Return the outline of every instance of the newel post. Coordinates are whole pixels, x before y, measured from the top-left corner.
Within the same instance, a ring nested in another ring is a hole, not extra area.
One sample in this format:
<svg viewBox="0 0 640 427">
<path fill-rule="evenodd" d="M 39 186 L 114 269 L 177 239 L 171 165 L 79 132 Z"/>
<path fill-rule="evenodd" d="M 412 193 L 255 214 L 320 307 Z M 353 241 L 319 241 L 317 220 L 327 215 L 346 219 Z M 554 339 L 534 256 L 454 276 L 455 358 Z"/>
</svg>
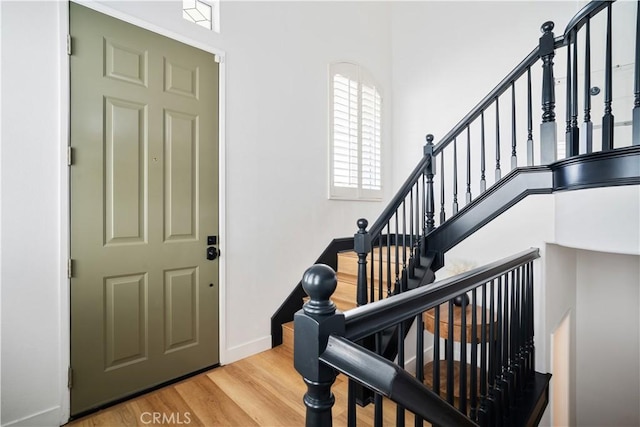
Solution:
<svg viewBox="0 0 640 427">
<path fill-rule="evenodd" d="M 366 230 L 368 223 L 367 219 L 362 218 L 357 220 L 358 231 L 354 236 L 354 250 L 358 256 L 358 268 L 356 301 L 358 306 L 365 305 L 368 303 L 367 290 L 367 263 L 366 259 L 367 255 L 371 250 L 371 239 L 369 234 Z"/>
<path fill-rule="evenodd" d="M 555 83 L 553 71 L 553 59 L 555 54 L 554 47 L 555 42 L 553 33 L 554 23 L 550 21 L 546 21 L 541 27 L 542 35 L 539 42 L 539 54 L 543 62 L 542 67 L 543 71 L 542 86 L 542 121 L 540 130 L 541 160 L 541 164 L 546 165 L 556 161 L 557 154 L 557 125 L 555 121 Z"/>
<path fill-rule="evenodd" d="M 425 171 L 427 179 L 426 197 L 425 216 L 426 214 L 425 229 L 425 235 L 433 230 L 435 226 L 434 215 L 435 211 L 434 200 L 434 188 L 433 179 L 436 172 L 436 165 L 434 153 L 434 147 L 433 143 L 434 137 L 431 133 L 426 136 L 427 143 L 424 148 L 424 155 L 429 157 L 430 159 Z"/>
<path fill-rule="evenodd" d="M 306 407 L 306 427 L 323 427 L 332 425 L 332 418 L 331 409 L 335 401 L 331 388 L 337 375 L 336 371 L 320 361 L 319 356 L 325 351 L 329 336 L 333 334 L 343 336 L 345 331 L 344 315 L 340 312 L 336 312 L 336 306 L 330 299 L 337 286 L 336 274 L 332 268 L 323 264 L 318 264 L 307 269 L 303 276 L 302 286 L 310 299 L 294 316 L 294 367 L 302 376 L 308 388 L 303 400 Z"/>
</svg>

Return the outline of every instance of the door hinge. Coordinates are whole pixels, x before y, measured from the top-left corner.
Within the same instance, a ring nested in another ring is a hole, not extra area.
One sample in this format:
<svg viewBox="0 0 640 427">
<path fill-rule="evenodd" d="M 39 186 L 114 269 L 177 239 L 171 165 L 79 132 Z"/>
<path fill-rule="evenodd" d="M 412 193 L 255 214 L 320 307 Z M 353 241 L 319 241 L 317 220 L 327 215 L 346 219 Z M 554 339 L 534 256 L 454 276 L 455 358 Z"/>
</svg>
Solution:
<svg viewBox="0 0 640 427">
<path fill-rule="evenodd" d="M 67 34 L 67 54 L 70 55 L 72 54 L 72 38 L 70 34 Z"/>
<path fill-rule="evenodd" d="M 73 260 L 68 258 L 67 269 L 68 278 L 72 278 L 73 276 Z"/>
<path fill-rule="evenodd" d="M 68 383 L 67 385 L 68 389 L 72 389 L 73 385 L 73 371 L 71 367 L 69 365 L 68 370 Z"/>
<path fill-rule="evenodd" d="M 67 165 L 70 166 L 73 164 L 73 148 L 70 146 L 69 145 L 67 152 Z"/>
</svg>

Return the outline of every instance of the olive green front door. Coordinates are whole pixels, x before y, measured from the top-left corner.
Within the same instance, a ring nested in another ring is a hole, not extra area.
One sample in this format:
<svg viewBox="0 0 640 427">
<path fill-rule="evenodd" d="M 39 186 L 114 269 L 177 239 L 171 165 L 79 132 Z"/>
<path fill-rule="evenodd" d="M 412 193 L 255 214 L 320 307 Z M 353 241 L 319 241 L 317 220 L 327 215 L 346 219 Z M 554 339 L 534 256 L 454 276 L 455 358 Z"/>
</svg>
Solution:
<svg viewBox="0 0 640 427">
<path fill-rule="evenodd" d="M 219 291 L 217 249 L 211 240 L 218 236 L 218 107 L 219 67 L 214 55 L 107 16 L 71 2 L 69 15 L 73 49 L 70 58 L 71 86 L 71 309 L 71 411 L 74 415 L 219 363 Z"/>
</svg>

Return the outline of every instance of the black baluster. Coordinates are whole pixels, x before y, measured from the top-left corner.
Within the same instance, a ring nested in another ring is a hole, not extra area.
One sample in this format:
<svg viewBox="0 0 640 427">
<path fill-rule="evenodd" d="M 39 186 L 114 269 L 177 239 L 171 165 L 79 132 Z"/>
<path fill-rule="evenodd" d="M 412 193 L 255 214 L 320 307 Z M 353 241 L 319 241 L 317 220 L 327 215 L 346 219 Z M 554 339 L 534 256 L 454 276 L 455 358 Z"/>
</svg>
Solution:
<svg viewBox="0 0 640 427">
<path fill-rule="evenodd" d="M 370 236 L 366 229 L 368 222 L 366 219 L 362 218 L 357 221 L 358 231 L 354 236 L 354 250 L 358 256 L 358 267 L 357 290 L 357 305 L 360 306 L 368 304 L 367 295 L 367 255 L 371 250 L 371 241 Z"/>
<path fill-rule="evenodd" d="M 506 274 L 501 277 L 503 286 L 502 304 L 498 303 L 501 308 L 502 317 L 501 322 L 502 326 L 501 337 L 501 348 L 502 352 L 501 361 L 501 375 L 499 380 L 501 384 L 502 392 L 502 409 L 504 418 L 509 416 L 509 399 L 511 391 L 510 387 L 508 370 L 509 366 L 509 297 L 508 274 Z"/>
<path fill-rule="evenodd" d="M 527 339 L 528 335 L 528 308 L 527 303 L 526 280 L 526 276 L 527 268 L 525 263 L 521 269 L 520 283 L 521 291 L 521 332 L 520 337 L 522 375 L 522 380 L 523 386 L 526 386 L 529 372 L 528 359 Z"/>
<path fill-rule="evenodd" d="M 398 331 L 397 346 L 398 350 L 397 359 L 397 363 L 400 368 L 404 369 L 405 365 L 405 351 L 404 347 L 405 327 L 405 323 L 401 321 L 398 327 Z M 402 406 L 398 404 L 396 408 L 396 427 L 404 427 L 405 423 L 405 410 Z"/>
<path fill-rule="evenodd" d="M 498 358 L 500 353 L 499 348 L 499 339 L 498 334 L 499 330 L 498 319 L 498 310 L 496 310 L 495 295 L 496 279 L 491 281 L 490 287 L 489 304 L 489 311 L 491 315 L 489 322 L 489 358 L 488 363 L 489 367 L 488 374 L 487 408 L 488 413 L 486 425 L 498 425 L 501 419 L 501 414 L 499 410 L 500 392 L 499 386 L 496 382 L 498 375 L 499 369 Z"/>
<path fill-rule="evenodd" d="M 460 341 L 460 359 L 459 363 L 460 369 L 459 392 L 460 397 L 459 408 L 462 413 L 467 414 L 467 353 L 466 349 L 467 339 L 467 322 L 466 315 L 468 299 L 467 295 L 463 293 L 461 300 L 461 304 L 460 308 L 461 312 Z"/>
<path fill-rule="evenodd" d="M 635 50 L 634 93 L 633 124 L 632 133 L 632 145 L 640 145 L 640 0 L 637 3 L 636 41 Z"/>
<path fill-rule="evenodd" d="M 566 49 L 567 53 L 567 66 L 566 89 L 566 104 L 565 115 L 566 119 L 565 142 L 565 157 L 569 157 L 572 156 L 572 148 L 571 117 L 571 102 L 572 98 L 571 94 L 572 84 L 571 59 L 571 50 L 572 46 L 571 39 L 572 32 L 568 35 L 569 39 Z"/>
<path fill-rule="evenodd" d="M 421 217 L 421 207 L 424 207 L 424 203 L 421 203 L 421 200 L 424 201 L 424 183 L 425 177 L 423 172 L 415 185 L 416 187 L 416 192 L 415 215 L 414 214 L 415 222 L 415 231 L 416 235 L 414 239 L 415 239 L 414 246 L 412 250 L 413 260 L 413 267 L 420 267 L 421 263 L 420 255 L 421 235 L 423 235 L 424 227 L 421 223 L 421 218 L 424 218 L 424 211 Z M 420 197 L 420 182 L 422 182 L 423 194 L 422 200 Z"/>
<path fill-rule="evenodd" d="M 591 73 L 590 24 L 590 19 L 587 19 L 585 30 L 585 60 L 584 67 L 585 71 L 584 92 L 584 121 L 582 125 L 582 131 L 580 134 L 580 153 L 591 153 L 593 149 L 593 124 L 591 121 Z"/>
<path fill-rule="evenodd" d="M 481 170 L 480 189 L 480 193 L 484 193 L 486 190 L 485 161 L 485 133 L 484 110 L 481 113 Z"/>
<path fill-rule="evenodd" d="M 471 304 L 471 343 L 470 378 L 470 418 L 473 420 L 477 420 L 478 393 L 478 380 L 477 376 L 478 362 L 478 343 L 477 328 L 478 324 L 477 317 L 477 288 L 472 289 Z"/>
<path fill-rule="evenodd" d="M 379 300 L 383 299 L 383 244 L 382 240 L 383 236 L 381 234 L 378 239 L 379 256 L 378 259 L 379 260 L 378 265 L 378 276 L 377 280 L 378 284 L 378 298 Z"/>
<path fill-rule="evenodd" d="M 439 396 L 441 395 L 440 386 L 440 305 L 433 308 L 434 313 L 434 317 L 433 360 L 433 370 L 432 375 L 433 387 L 433 391 Z"/>
<path fill-rule="evenodd" d="M 370 296 L 369 299 L 370 302 L 374 302 L 376 300 L 375 289 L 375 282 L 376 260 L 374 255 L 375 249 L 372 242 L 372 248 L 370 254 L 371 254 L 370 261 L 369 289 Z"/>
<path fill-rule="evenodd" d="M 517 168 L 517 163 L 516 140 L 517 142 L 516 133 L 516 106 L 515 85 L 515 81 L 512 81 L 511 85 L 512 101 L 512 124 L 511 128 L 512 138 L 511 166 L 511 170 Z"/>
<path fill-rule="evenodd" d="M 314 265 L 303 274 L 302 287 L 311 299 L 304 305 L 302 310 L 294 315 L 294 367 L 302 376 L 308 388 L 303 400 L 306 407 L 306 427 L 324 427 L 332 425 L 332 418 L 331 409 L 335 401 L 331 388 L 336 378 L 336 371 L 319 361 L 319 357 L 325 350 L 328 337 L 333 334 L 344 336 L 344 315 L 336 312 L 335 304 L 329 299 L 337 287 L 337 280 L 335 272 L 329 267 L 325 265 Z"/>
<path fill-rule="evenodd" d="M 435 226 L 434 213 L 435 213 L 434 198 L 434 183 L 433 179 L 436 171 L 435 164 L 436 160 L 433 154 L 433 135 L 430 134 L 426 136 L 427 142 L 425 149 L 425 155 L 430 157 L 426 172 L 427 176 L 426 199 L 426 230 L 425 235 L 433 230 Z"/>
<path fill-rule="evenodd" d="M 524 268 L 522 265 L 518 270 L 518 293 L 517 297 L 518 311 L 518 324 L 517 337 L 518 341 L 517 350 L 518 376 L 520 392 L 523 392 L 526 384 L 525 377 L 525 337 L 524 333 L 525 323 L 525 314 L 526 312 L 524 304 L 524 292 L 523 288 L 524 282 L 523 278 Z"/>
<path fill-rule="evenodd" d="M 383 398 L 381 394 L 375 392 L 374 399 L 374 427 L 383 427 Z M 381 332 L 376 334 L 376 353 L 380 355 L 383 351 L 382 344 L 383 337 Z"/>
<path fill-rule="evenodd" d="M 413 195 L 414 191 L 413 186 L 410 191 L 409 200 L 410 200 L 409 207 L 409 239 L 410 255 L 408 263 L 408 273 L 410 278 L 414 277 L 413 261 L 414 259 L 414 222 Z"/>
<path fill-rule="evenodd" d="M 528 303 L 529 317 L 529 344 L 530 364 L 532 376 L 535 369 L 535 354 L 534 331 L 534 290 L 533 286 L 534 282 L 533 273 L 533 261 L 528 264 L 528 291 L 529 299 Z"/>
<path fill-rule="evenodd" d="M 471 201 L 472 197 L 471 190 L 471 141 L 470 128 L 467 124 L 467 149 L 466 164 L 467 174 L 466 179 L 467 177 L 466 184 L 466 196 L 465 198 L 467 206 Z"/>
<path fill-rule="evenodd" d="M 440 151 L 440 159 L 441 165 L 440 169 L 441 171 L 440 176 L 441 192 L 440 203 L 441 207 L 440 214 L 440 222 L 441 226 L 446 220 L 445 205 L 445 189 L 444 180 L 445 176 L 444 161 L 444 151 Z"/>
<path fill-rule="evenodd" d="M 496 109 L 496 157 L 495 178 L 495 182 L 500 181 L 501 177 L 501 171 L 500 160 L 501 156 L 500 151 L 500 130 L 499 107 L 499 98 L 496 97 L 495 101 Z"/>
<path fill-rule="evenodd" d="M 416 378 L 420 383 L 424 383 L 424 321 L 422 313 L 416 316 Z M 420 427 L 423 425 L 422 418 L 416 415 L 415 418 L 415 427 Z"/>
<path fill-rule="evenodd" d="M 517 380 L 517 339 L 516 335 L 517 331 L 517 318 L 516 295 L 516 270 L 511 271 L 510 295 L 509 338 L 509 355 L 508 378 L 510 392 L 509 401 L 511 407 L 515 407 L 515 403 Z"/>
<path fill-rule="evenodd" d="M 454 305 L 453 299 L 448 302 L 448 333 L 445 345 L 446 374 L 447 386 L 447 401 L 452 405 L 454 405 L 454 332 L 455 325 L 454 324 Z"/>
<path fill-rule="evenodd" d="M 502 277 L 496 278 L 497 294 L 497 299 L 496 303 L 497 313 L 496 349 L 495 362 L 495 370 L 494 389 L 497 409 L 496 418 L 496 423 L 501 424 L 505 412 L 504 400 L 505 394 L 504 384 L 502 380 L 502 369 L 504 364 L 503 351 L 504 343 L 503 336 L 504 326 L 503 317 L 502 284 Z"/>
<path fill-rule="evenodd" d="M 458 187 L 457 183 L 458 179 L 457 170 L 457 138 L 454 138 L 453 147 L 453 197 L 452 216 L 458 212 L 458 208 L 457 191 Z"/>
<path fill-rule="evenodd" d="M 579 154 L 579 146 L 578 111 L 578 59 L 577 52 L 578 48 L 577 39 L 577 33 L 574 29 L 570 34 L 570 39 L 567 48 L 568 56 L 567 60 L 568 72 L 568 76 L 571 75 L 571 79 L 567 80 L 567 123 L 566 152 L 568 158 Z"/>
<path fill-rule="evenodd" d="M 580 154 L 579 147 L 579 138 L 578 115 L 578 40 L 577 31 L 573 30 L 572 74 L 573 72 L 572 81 L 571 120 L 571 156 Z"/>
<path fill-rule="evenodd" d="M 553 31 L 554 23 L 550 21 L 546 21 L 541 28 L 543 34 L 539 42 L 539 53 L 543 62 L 542 67 L 543 71 L 542 86 L 542 122 L 540 130 L 541 164 L 546 165 L 556 161 L 557 153 L 556 147 L 557 141 L 557 131 L 555 119 L 555 82 L 553 72 L 554 42 L 555 44 Z"/>
<path fill-rule="evenodd" d="M 527 69 L 527 114 L 528 122 L 527 145 L 527 166 L 534 166 L 534 158 L 533 135 L 533 116 L 532 99 L 531 76 L 531 69 L 529 66 Z"/>
<path fill-rule="evenodd" d="M 391 262 L 391 226 L 390 221 L 387 224 L 387 233 L 386 246 L 387 252 L 386 256 L 387 266 L 386 277 L 387 297 L 392 296 L 392 290 L 391 285 L 392 281 Z"/>
<path fill-rule="evenodd" d="M 613 150 L 614 122 L 614 117 L 612 113 L 612 8 L 610 2 L 607 7 L 607 27 L 605 59 L 605 95 L 604 114 L 602 124 L 602 151 Z"/>
<path fill-rule="evenodd" d="M 480 356 L 480 398 L 477 419 L 481 425 L 488 425 L 488 405 L 487 398 L 488 392 L 487 375 L 489 367 L 487 361 L 487 337 L 489 320 L 486 316 L 487 310 L 487 296 L 486 289 L 487 283 L 482 283 L 481 294 L 481 305 L 482 309 L 481 318 Z"/>
<path fill-rule="evenodd" d="M 348 380 L 347 397 L 347 423 L 348 427 L 356 427 L 356 410 L 357 394 L 358 384 L 353 380 L 349 378 Z"/>
<path fill-rule="evenodd" d="M 402 263 L 401 286 L 401 292 L 405 292 L 407 289 L 407 281 L 408 277 L 407 270 L 407 260 L 406 256 L 407 252 L 407 229 L 406 225 L 407 220 L 406 209 L 406 197 L 402 203 Z"/>
<path fill-rule="evenodd" d="M 394 293 L 396 295 L 402 292 L 402 284 L 400 281 L 400 249 L 398 246 L 400 243 L 400 237 L 399 233 L 400 228 L 398 225 L 398 213 L 397 209 L 395 214 L 396 220 L 396 226 L 395 230 L 396 232 L 396 236 L 394 244 L 395 252 L 395 258 L 394 263 L 396 267 L 396 277 Z"/>
</svg>

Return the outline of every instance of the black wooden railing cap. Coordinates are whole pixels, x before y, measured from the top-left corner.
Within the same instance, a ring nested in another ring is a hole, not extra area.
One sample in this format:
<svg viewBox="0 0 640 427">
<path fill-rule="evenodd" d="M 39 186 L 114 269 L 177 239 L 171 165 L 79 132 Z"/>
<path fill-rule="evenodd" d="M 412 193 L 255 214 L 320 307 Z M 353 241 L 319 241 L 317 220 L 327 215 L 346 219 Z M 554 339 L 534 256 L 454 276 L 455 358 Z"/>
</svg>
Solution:
<svg viewBox="0 0 640 427">
<path fill-rule="evenodd" d="M 310 299 L 303 307 L 304 312 L 309 315 L 330 315 L 335 313 L 336 307 L 330 298 L 337 286 L 337 279 L 335 271 L 327 265 L 323 264 L 316 264 L 307 269 L 304 274 L 302 280 L 302 287 Z"/>
<path fill-rule="evenodd" d="M 541 27 L 541 32 L 544 33 L 548 33 L 552 31 L 553 31 L 555 25 L 553 21 L 548 21 L 544 23 L 543 23 Z"/>
<path fill-rule="evenodd" d="M 357 220 L 358 233 L 363 234 L 366 232 L 366 229 L 368 225 L 368 220 L 364 218 L 361 218 Z"/>
</svg>

